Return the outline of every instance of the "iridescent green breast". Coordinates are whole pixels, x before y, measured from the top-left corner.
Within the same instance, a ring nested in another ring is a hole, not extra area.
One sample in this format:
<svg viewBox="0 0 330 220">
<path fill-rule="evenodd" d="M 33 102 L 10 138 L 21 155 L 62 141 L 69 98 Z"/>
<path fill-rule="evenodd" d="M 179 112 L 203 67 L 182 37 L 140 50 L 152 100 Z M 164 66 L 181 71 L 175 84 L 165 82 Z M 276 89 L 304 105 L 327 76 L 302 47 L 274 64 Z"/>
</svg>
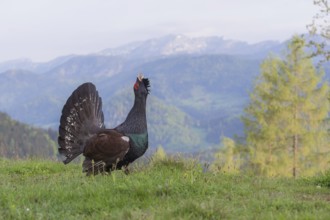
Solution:
<svg viewBox="0 0 330 220">
<path fill-rule="evenodd" d="M 131 140 L 136 148 L 140 149 L 138 150 L 146 149 L 148 145 L 148 134 L 146 131 L 145 133 L 139 134 L 126 134 Z"/>
</svg>

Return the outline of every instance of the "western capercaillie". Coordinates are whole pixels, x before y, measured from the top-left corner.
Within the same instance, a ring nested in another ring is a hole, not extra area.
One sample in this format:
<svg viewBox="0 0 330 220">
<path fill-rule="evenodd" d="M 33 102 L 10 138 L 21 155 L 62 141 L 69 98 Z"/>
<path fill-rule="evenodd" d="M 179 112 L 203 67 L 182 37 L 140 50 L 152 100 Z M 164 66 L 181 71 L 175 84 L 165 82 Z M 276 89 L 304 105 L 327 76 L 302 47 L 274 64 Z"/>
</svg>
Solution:
<svg viewBox="0 0 330 220">
<path fill-rule="evenodd" d="M 65 157 L 64 164 L 68 163 L 81 154 L 85 156 L 83 164 L 83 170 L 87 175 L 94 174 L 101 172 L 107 172 L 124 167 L 127 172 L 127 166 L 145 153 L 148 147 L 148 136 L 146 114 L 146 102 L 149 91 L 150 84 L 148 79 L 139 74 L 133 87 L 135 97 L 134 104 L 125 121 L 116 127 L 111 129 L 106 129 L 104 123 L 104 117 L 102 109 L 102 101 L 98 94 L 95 86 L 89 82 L 81 85 L 71 94 L 63 108 L 60 121 L 58 142 L 59 144 L 59 153 Z"/>
</svg>

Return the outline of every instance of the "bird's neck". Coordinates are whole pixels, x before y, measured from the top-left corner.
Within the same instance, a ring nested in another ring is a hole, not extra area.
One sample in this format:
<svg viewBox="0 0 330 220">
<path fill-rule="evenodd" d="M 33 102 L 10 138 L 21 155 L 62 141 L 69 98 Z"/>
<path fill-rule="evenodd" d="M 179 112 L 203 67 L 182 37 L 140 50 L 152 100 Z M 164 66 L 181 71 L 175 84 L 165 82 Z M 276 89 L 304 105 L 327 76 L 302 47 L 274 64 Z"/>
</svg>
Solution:
<svg viewBox="0 0 330 220">
<path fill-rule="evenodd" d="M 132 109 L 137 108 L 142 110 L 143 109 L 145 113 L 146 105 L 146 97 L 140 98 L 142 97 L 135 97 L 134 101 L 134 105 L 133 105 Z"/>
<path fill-rule="evenodd" d="M 146 98 L 138 98 L 136 97 L 134 101 L 134 104 L 128 115 L 126 120 L 133 120 L 134 118 L 138 118 L 143 117 L 141 118 L 146 118 Z"/>
<path fill-rule="evenodd" d="M 123 124 L 117 127 L 117 130 L 121 131 L 127 134 L 133 134 L 131 133 L 140 134 L 147 132 L 146 111 L 146 98 L 139 98 L 135 97 L 135 99 L 134 104 L 127 117 Z"/>
</svg>

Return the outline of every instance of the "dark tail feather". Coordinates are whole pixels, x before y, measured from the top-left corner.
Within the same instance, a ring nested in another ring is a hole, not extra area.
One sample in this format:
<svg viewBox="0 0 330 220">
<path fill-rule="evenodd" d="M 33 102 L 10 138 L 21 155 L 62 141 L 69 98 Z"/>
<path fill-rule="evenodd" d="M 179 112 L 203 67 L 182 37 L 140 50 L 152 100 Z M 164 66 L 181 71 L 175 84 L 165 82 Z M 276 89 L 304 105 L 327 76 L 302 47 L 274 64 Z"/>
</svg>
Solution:
<svg viewBox="0 0 330 220">
<path fill-rule="evenodd" d="M 67 157 L 62 161 L 66 164 L 70 162 L 79 155 L 83 152 L 86 141 L 101 128 L 104 128 L 104 116 L 102 110 L 102 101 L 98 94 L 95 86 L 91 83 L 84 83 L 77 88 L 68 99 L 62 110 L 62 115 L 60 121 L 58 142 L 60 147 L 59 148 L 59 153 Z"/>
</svg>

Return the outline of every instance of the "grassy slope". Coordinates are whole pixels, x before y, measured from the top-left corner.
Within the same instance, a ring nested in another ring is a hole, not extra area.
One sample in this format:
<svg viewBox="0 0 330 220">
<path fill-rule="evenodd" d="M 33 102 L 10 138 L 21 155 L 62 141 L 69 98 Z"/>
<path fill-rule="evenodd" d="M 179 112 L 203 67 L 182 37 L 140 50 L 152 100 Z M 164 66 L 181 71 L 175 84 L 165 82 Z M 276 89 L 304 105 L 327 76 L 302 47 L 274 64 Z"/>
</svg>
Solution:
<svg viewBox="0 0 330 220">
<path fill-rule="evenodd" d="M 164 162 L 151 165 L 135 165 L 129 176 L 118 170 L 111 175 L 100 175 L 93 177 L 85 177 L 80 171 L 80 165 L 72 164 L 65 166 L 61 163 L 49 161 L 16 161 L 0 160 L 0 215 L 5 219 L 171 219 L 175 218 L 186 219 L 325 219 L 329 217 L 330 209 L 330 188 L 317 186 L 313 181 L 274 178 L 274 179 L 241 175 L 234 175 L 203 173 L 201 168 L 191 163 L 175 162 Z"/>
</svg>

